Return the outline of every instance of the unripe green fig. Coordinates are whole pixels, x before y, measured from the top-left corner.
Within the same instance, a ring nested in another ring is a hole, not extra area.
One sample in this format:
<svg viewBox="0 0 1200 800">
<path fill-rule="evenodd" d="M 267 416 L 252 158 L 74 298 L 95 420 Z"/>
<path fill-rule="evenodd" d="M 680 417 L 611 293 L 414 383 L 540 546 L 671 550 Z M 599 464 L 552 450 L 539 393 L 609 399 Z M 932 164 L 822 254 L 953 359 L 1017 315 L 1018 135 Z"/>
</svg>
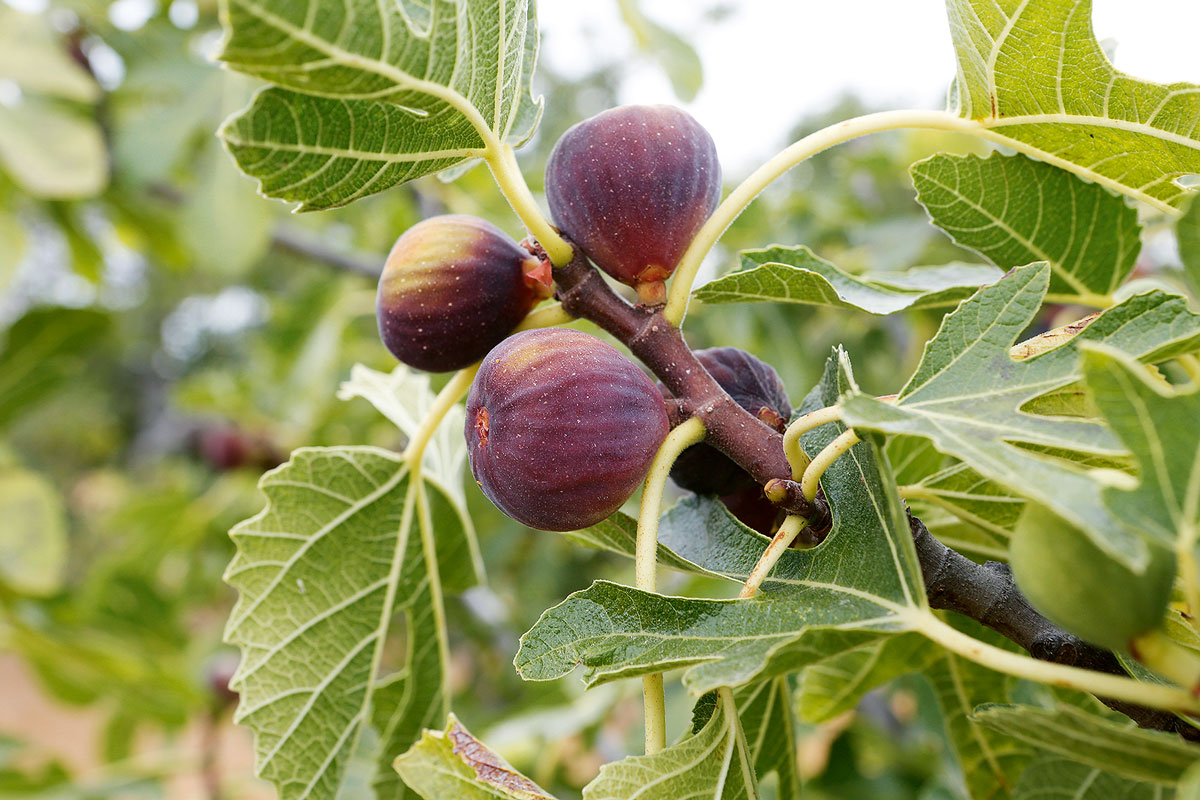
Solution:
<svg viewBox="0 0 1200 800">
<path fill-rule="evenodd" d="M 486 496 L 505 514 L 532 528 L 564 532 L 587 527 L 607 518 L 625 502 L 642 481 L 669 428 L 664 401 L 653 383 L 636 365 L 610 345 L 590 335 L 572 330 L 551 328 L 526 331 L 506 339 L 484 358 L 467 397 L 465 431 L 472 474 Z"/>
<path fill-rule="evenodd" d="M 409 366 L 432 372 L 454 371 L 478 361 L 514 329 L 532 307 L 549 293 L 550 278 L 546 266 L 491 223 L 467 215 L 445 215 L 424 220 L 403 233 L 392 248 L 379 281 L 377 300 L 377 320 L 383 343 L 396 358 Z"/>
<path fill-rule="evenodd" d="M 674 271 L 688 245 L 715 208 L 720 197 L 721 171 L 714 142 L 705 129 L 685 111 L 666 105 L 644 106 L 631 105 L 611 109 L 571 127 L 556 144 L 547 163 L 545 190 L 554 222 L 598 267 L 616 279 L 637 289 L 642 302 L 659 303 L 665 298 L 665 281 Z"/>
<path fill-rule="evenodd" d="M 1128 650 L 1131 641 L 1161 625 L 1171 595 L 1175 573 L 1175 558 L 1172 551 L 1157 541 L 1146 539 L 1150 557 L 1144 572 L 1134 572 L 1101 550 L 1085 532 L 1041 505 L 1029 503 L 1013 533 L 1010 545 L 1010 564 L 1018 587 L 1036 609 L 1053 623 L 1084 640 L 1111 650 Z"/>
<path fill-rule="evenodd" d="M 719 347 L 695 351 L 696 357 L 713 378 L 742 408 L 777 430 L 782 430 L 792 413 L 786 388 L 774 368 L 747 352 L 731 347 Z M 731 495 L 755 483 L 749 474 L 728 457 L 712 446 L 701 443 L 687 448 L 677 459 L 670 472 L 671 479 L 680 487 L 699 494 Z"/>
</svg>

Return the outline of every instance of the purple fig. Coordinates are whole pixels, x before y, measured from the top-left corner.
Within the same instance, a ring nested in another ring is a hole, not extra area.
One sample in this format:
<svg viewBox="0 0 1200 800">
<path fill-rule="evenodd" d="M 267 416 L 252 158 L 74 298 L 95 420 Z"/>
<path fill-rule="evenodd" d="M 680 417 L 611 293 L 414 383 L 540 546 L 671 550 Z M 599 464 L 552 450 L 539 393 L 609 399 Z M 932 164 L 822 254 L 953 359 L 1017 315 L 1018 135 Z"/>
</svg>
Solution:
<svg viewBox="0 0 1200 800">
<path fill-rule="evenodd" d="M 790 400 L 781 379 L 772 367 L 746 352 L 732 347 L 722 347 L 696 351 L 695 355 L 707 371 L 738 405 L 775 429 L 783 431 L 791 414 Z M 721 452 L 706 444 L 696 444 L 683 451 L 673 466 L 670 474 L 676 485 L 699 494 L 731 495 L 753 483 L 748 473 Z"/>
<path fill-rule="evenodd" d="M 380 277 L 377 300 L 377 319 L 382 340 L 390 352 L 405 365 L 438 373 L 458 369 L 476 362 L 512 331 L 535 304 L 549 293 L 550 276 L 542 262 L 493 225 L 481 219 L 461 214 L 432 217 L 410 228 L 395 243 Z"/>
<path fill-rule="evenodd" d="M 761 486 L 752 483 L 732 493 L 719 498 L 733 516 L 743 524 L 763 535 L 772 536 L 782 515 L 782 509 L 764 496 Z"/>
<path fill-rule="evenodd" d="M 467 397 L 465 430 L 472 473 L 486 496 L 505 514 L 534 529 L 565 531 L 588 527 L 608 517 L 628 499 L 643 479 L 669 428 L 664 400 L 647 375 L 612 346 L 586 333 L 553 328 L 524 331 L 505 340 L 485 357 Z"/>
<path fill-rule="evenodd" d="M 643 303 L 661 303 L 665 297 L 665 281 L 674 271 L 688 245 L 716 207 L 720 196 L 721 171 L 714 143 L 707 131 L 690 115 L 672 106 L 624 106 L 606 111 L 571 127 L 555 145 L 547 165 L 545 187 L 554 222 L 598 267 L 616 279 L 637 289 Z"/>
</svg>

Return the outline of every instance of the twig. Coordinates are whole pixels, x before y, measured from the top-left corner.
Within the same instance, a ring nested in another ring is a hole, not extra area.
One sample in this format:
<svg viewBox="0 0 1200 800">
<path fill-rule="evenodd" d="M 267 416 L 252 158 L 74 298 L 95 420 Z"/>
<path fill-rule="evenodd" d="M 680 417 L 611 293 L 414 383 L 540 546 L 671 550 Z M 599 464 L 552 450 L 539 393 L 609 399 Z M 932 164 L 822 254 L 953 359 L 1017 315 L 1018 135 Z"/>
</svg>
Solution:
<svg viewBox="0 0 1200 800">
<path fill-rule="evenodd" d="M 272 244 L 277 248 L 338 269 L 363 276 L 378 281 L 384 263 L 384 259 L 346 251 L 327 244 L 317 236 L 293 227 L 279 225 L 272 234 Z"/>
<path fill-rule="evenodd" d="M 829 511 L 820 495 L 812 502 L 807 501 L 785 453 L 783 435 L 739 407 L 701 365 L 683 339 L 681 331 L 665 317 L 661 308 L 631 305 L 616 294 L 581 255 L 555 270 L 556 295 L 566 313 L 590 320 L 625 344 L 663 383 L 674 397 L 668 408 L 673 425 L 699 417 L 707 432 L 705 441 L 726 454 L 763 485 L 766 496 L 793 515 L 806 518 L 818 537 L 829 529 Z M 1033 609 L 1017 589 L 1007 566 L 993 562 L 980 566 L 935 540 L 919 519 L 910 517 L 916 549 L 931 607 L 960 613 L 988 626 L 1028 651 L 1035 659 L 1118 676 L 1127 676 L 1114 654 L 1084 642 L 1053 625 Z M 1200 731 L 1170 712 L 1101 697 L 1101 702 L 1133 719 L 1141 727 L 1172 732 L 1192 741 L 1200 741 Z"/>
<path fill-rule="evenodd" d="M 975 563 L 937 540 L 920 520 L 910 514 L 909 522 L 930 605 L 934 608 L 952 611 L 968 617 L 994 630 L 1023 648 L 1036 659 L 1122 676 L 1127 674 L 1113 653 L 1085 642 L 1056 626 L 1032 608 L 1016 586 L 1008 565 L 995 562 Z M 1200 741 L 1200 730 L 1170 712 L 1099 697 L 1105 705 L 1131 718 L 1141 727 L 1175 733 L 1190 741 Z"/>
<path fill-rule="evenodd" d="M 790 513 L 806 517 L 817 531 L 828 527 L 828 511 L 822 501 L 810 502 L 804 498 L 797 483 L 791 480 L 792 469 L 784 453 L 781 434 L 738 405 L 707 372 L 685 342 L 679 329 L 666 320 L 660 308 L 629 304 L 610 289 L 601 276 L 580 255 L 555 271 L 556 295 L 565 310 L 575 316 L 590 320 L 624 343 L 663 383 L 678 401 L 672 411 L 676 418 L 700 418 L 708 432 L 704 441 L 728 455 L 761 484 L 781 480 L 778 504 Z"/>
</svg>

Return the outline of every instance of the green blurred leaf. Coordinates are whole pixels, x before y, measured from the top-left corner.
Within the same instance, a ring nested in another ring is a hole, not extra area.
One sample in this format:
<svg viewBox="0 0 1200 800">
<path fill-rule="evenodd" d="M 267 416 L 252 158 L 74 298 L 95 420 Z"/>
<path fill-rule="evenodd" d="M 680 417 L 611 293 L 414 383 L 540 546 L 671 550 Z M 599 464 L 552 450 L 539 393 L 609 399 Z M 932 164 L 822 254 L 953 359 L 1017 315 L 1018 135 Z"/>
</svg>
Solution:
<svg viewBox="0 0 1200 800">
<path fill-rule="evenodd" d="M 428 522 L 419 488 L 410 483 L 407 465 L 395 455 L 373 448 L 297 450 L 287 465 L 264 475 L 261 486 L 269 501 L 263 511 L 230 532 L 238 548 L 225 579 L 240 592 L 226 629 L 227 641 L 242 648 L 242 661 L 230 685 L 241 695 L 236 719 L 255 731 L 258 773 L 275 784 L 282 798 L 335 795 L 345 779 L 349 762 L 363 731 L 373 720 L 422 724 L 431 717 L 418 706 L 386 708 L 396 693 L 377 690 L 383 643 L 395 610 L 406 609 L 414 638 L 432 612 L 431 584 L 422 532 Z M 421 666 L 421 673 L 402 673 L 408 702 L 436 705 L 439 718 L 444 715 L 444 631 L 437 623 L 414 644 L 408 661 Z M 384 746 L 412 739 L 419 729 L 402 729 L 399 724 L 383 731 Z M 379 759 L 386 763 L 398 753 L 384 751 Z M 438 658 L 419 656 L 432 647 Z"/>
<path fill-rule="evenodd" d="M 969 296 L 981 285 L 998 280 L 1004 274 L 1001 270 L 985 265 L 957 264 L 915 268 L 902 272 L 890 272 L 853 276 L 814 254 L 806 247 L 775 247 L 758 250 L 742 251 L 740 270 L 714 280 L 695 291 L 696 298 L 706 303 L 779 302 L 826 306 L 883 315 L 916 308 L 952 306 Z"/>
<path fill-rule="evenodd" d="M 1115 71 L 1092 32 L 1092 0 L 948 0 L 947 7 L 958 66 L 952 97 L 959 115 L 979 122 L 993 140 L 1165 210 L 1178 207 L 1189 192 L 1177 181 L 1185 176 L 1200 174 L 1200 86 L 1184 83 L 1154 84 Z"/>
<path fill-rule="evenodd" d="M 638 50 L 656 60 L 666 74 L 677 97 L 686 102 L 692 102 L 703 84 L 704 77 L 702 63 L 695 49 L 679 35 L 648 18 L 643 12 L 639 0 L 619 0 L 618 4 L 622 18 L 632 33 Z"/>
<path fill-rule="evenodd" d="M 853 428 L 928 437 L 939 451 L 959 459 L 1001 486 L 1044 503 L 1089 532 L 1098 546 L 1136 569 L 1146 561 L 1145 544 L 1124 529 L 1100 503 L 1101 485 L 1076 467 L 1032 453 L 1029 447 L 1105 455 L 1123 455 L 1121 442 L 1099 422 L 1083 419 L 1035 416 L 1022 410 L 1027 401 L 1080 379 L 1079 343 L 1100 341 L 1150 363 L 1200 346 L 1200 317 L 1188 310 L 1182 298 L 1158 292 L 1136 295 L 1097 316 L 1088 326 L 1061 345 L 1030 358 L 1014 361 L 1009 352 L 1015 338 L 1035 317 L 1048 286 L 1050 268 L 1043 263 L 1015 269 L 997 284 L 983 289 L 945 318 L 937 335 L 927 343 L 921 364 L 892 404 L 853 391 L 841 400 L 844 418 Z"/>
<path fill-rule="evenodd" d="M 759 796 L 754 771 L 754 760 L 739 722 L 737 709 L 731 706 L 731 693 L 719 701 L 710 718 L 701 730 L 653 755 L 636 756 L 604 765 L 595 779 L 584 788 L 583 800 L 675 800 L 681 798 L 702 796 L 719 800 L 752 800 Z"/>
<path fill-rule="evenodd" d="M 555 800 L 549 794 L 510 766 L 507 762 L 464 728 L 452 713 L 446 728 L 442 731 L 426 730 L 419 741 L 395 760 L 395 768 L 408 786 L 427 800 L 444 800 L 451 797 L 457 800 Z"/>
<path fill-rule="evenodd" d="M 5 469 L 0 471 L 0 543 L 0 580 L 18 592 L 33 595 L 47 595 L 56 592 L 62 585 L 68 548 L 65 510 L 60 493 L 48 480 L 34 472 L 22 469 Z"/>
<path fill-rule="evenodd" d="M 276 208 L 250 190 L 250 184 L 227 159 L 219 140 L 210 137 L 196 168 L 197 183 L 191 188 L 179 219 L 181 239 L 187 244 L 194 262 L 203 269 L 230 277 L 239 276 L 264 255 L 270 245 Z M 226 114 L 241 103 L 248 90 L 246 79 L 233 73 L 223 72 L 221 111 Z"/>
<path fill-rule="evenodd" d="M 1141 246 L 1136 210 L 1098 184 L 1085 182 L 1064 170 L 1020 156 L 1007 156 L 995 152 L 988 157 L 939 154 L 914 164 L 910 170 L 919 202 L 926 208 L 933 222 L 958 244 L 978 252 L 1004 270 L 1038 261 L 1047 261 L 1051 265 L 1050 293 L 1069 295 L 1110 295 L 1131 273 Z"/>
<path fill-rule="evenodd" d="M 1135 780 L 1172 784 L 1196 761 L 1195 747 L 1173 734 L 1139 729 L 1132 721 L 1114 722 L 1071 706 L 1063 706 L 1053 711 L 1033 706 L 1001 705 L 982 705 L 970 717 L 973 722 L 1026 743 L 1043 753 L 1052 753 L 1074 761 Z"/>
<path fill-rule="evenodd" d="M 84 369 L 90 353 L 102 343 L 110 327 L 110 318 L 98 311 L 48 308 L 30 311 L 10 328 L 0 354 L 0 429 L 10 424 L 25 411 L 41 403 Z"/>
<path fill-rule="evenodd" d="M 5 290 L 11 282 L 16 273 L 17 268 L 24 254 L 27 241 L 25 231 L 19 219 L 12 213 L 0 209 L 0 291 Z"/>
<path fill-rule="evenodd" d="M 62 36 L 52 29 L 43 15 L 23 13 L 6 5 L 0 5 L 0 80 L 13 80 L 23 92 L 50 96 L 83 102 L 93 102 L 100 97 L 100 88 L 93 77 L 67 53 Z"/>
<path fill-rule="evenodd" d="M 810 637 L 809 643 L 820 656 L 801 671 L 795 699 L 797 714 L 803 721 L 811 723 L 824 722 L 854 708 L 866 693 L 897 677 L 925 669 L 939 652 L 923 637 L 914 633 L 878 638 L 863 645 L 848 649 L 832 639 L 842 634 L 835 632 L 819 632 Z"/>
<path fill-rule="evenodd" d="M 221 133 L 242 170 L 259 180 L 265 195 L 300 202 L 300 210 L 331 208 L 483 155 L 490 143 L 527 136 L 540 112 L 540 102 L 531 97 L 531 77 L 536 56 L 537 27 L 532 0 L 524 0 L 512 6 L 503 0 L 448 0 L 360 7 L 354 10 L 354 36 L 346 36 L 343 13 L 311 14 L 308 7 L 283 0 L 225 0 L 225 16 L 228 32 L 220 58 L 230 67 L 278 85 L 260 92 L 248 109 L 226 123 Z"/>
<path fill-rule="evenodd" d="M 934 690 L 943 718 L 948 738 L 963 772 L 971 798 L 997 798 L 1014 796 L 1013 788 L 1017 778 L 1036 754 L 1036 750 L 1013 738 L 984 727 L 971 716 L 977 706 L 983 703 L 1009 699 L 1013 678 L 966 660 L 952 653 L 943 651 L 924 673 Z M 954 618 L 956 625 L 969 634 L 990 644 L 1008 650 L 1016 650 L 1011 642 L 969 620 Z"/>
<path fill-rule="evenodd" d="M 94 120 L 66 108 L 31 98 L 27 98 L 14 106 L 0 104 L 0 164 L 12 179 L 29 194 L 46 199 L 86 198 L 99 194 L 108 184 L 108 160 L 102 131 Z"/>
</svg>

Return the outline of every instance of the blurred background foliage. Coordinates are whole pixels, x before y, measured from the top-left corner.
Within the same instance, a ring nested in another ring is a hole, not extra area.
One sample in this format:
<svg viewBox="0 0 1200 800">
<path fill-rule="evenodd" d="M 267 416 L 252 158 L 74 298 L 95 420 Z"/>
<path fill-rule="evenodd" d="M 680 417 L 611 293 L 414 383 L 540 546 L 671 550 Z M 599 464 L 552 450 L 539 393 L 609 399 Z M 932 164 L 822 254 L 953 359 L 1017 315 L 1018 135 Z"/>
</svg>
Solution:
<svg viewBox="0 0 1200 800">
<path fill-rule="evenodd" d="M 245 104 L 255 86 L 208 60 L 220 35 L 213 0 L 6 0 L 0 4 L 0 797 L 270 797 L 252 776 L 249 738 L 230 724 L 230 699 L 222 687 L 234 657 L 219 641 L 233 595 L 220 576 L 232 552 L 227 529 L 262 506 L 256 479 L 298 445 L 403 445 L 395 429 L 362 401 L 338 402 L 334 391 L 356 361 L 388 371 L 394 364 L 375 336 L 372 275 L 397 235 L 424 216 L 447 211 L 482 215 L 519 237 L 518 223 L 481 167 L 450 184 L 428 179 L 334 211 L 302 216 L 258 196 L 212 135 L 224 117 Z M 599 577 L 630 581 L 631 564 L 515 525 L 469 489 L 488 572 L 488 585 L 449 600 L 454 708 L 467 725 L 539 783 L 570 798 L 602 764 L 636 749 L 641 725 L 638 689 L 630 682 L 583 693 L 577 680 L 524 685 L 510 666 L 517 639 L 545 608 Z M 851 272 L 971 259 L 930 227 L 913 198 L 906 165 L 939 149 L 971 150 L 973 142 L 925 132 L 869 138 L 802 166 L 775 185 L 735 224 L 707 269 L 731 268 L 738 248 L 803 243 Z M 963 796 L 928 685 L 913 677 L 872 694 L 857 711 L 820 726 L 803 727 L 798 756 L 812 797 L 934 798 Z M 844 343 L 867 390 L 890 393 L 915 362 L 939 317 L 918 313 L 882 318 L 790 306 L 694 307 L 688 332 L 694 346 L 734 345 L 776 364 L 797 402 L 814 382 L 831 345 Z M 536 192 L 551 145 L 570 124 L 615 104 L 617 89 L 636 66 L 616 55 L 569 83 L 544 66 L 537 77 L 547 114 L 520 160 Z M 632 38 L 686 101 L 701 85 L 700 60 L 682 40 L 630 0 L 618 2 Z M 817 119 L 798 119 L 791 138 L 865 110 L 849 97 Z M 682 730 L 691 701 L 676 689 L 668 700 L 675 730 Z M 702 595 L 721 589 L 676 575 L 668 589 Z"/>
</svg>

